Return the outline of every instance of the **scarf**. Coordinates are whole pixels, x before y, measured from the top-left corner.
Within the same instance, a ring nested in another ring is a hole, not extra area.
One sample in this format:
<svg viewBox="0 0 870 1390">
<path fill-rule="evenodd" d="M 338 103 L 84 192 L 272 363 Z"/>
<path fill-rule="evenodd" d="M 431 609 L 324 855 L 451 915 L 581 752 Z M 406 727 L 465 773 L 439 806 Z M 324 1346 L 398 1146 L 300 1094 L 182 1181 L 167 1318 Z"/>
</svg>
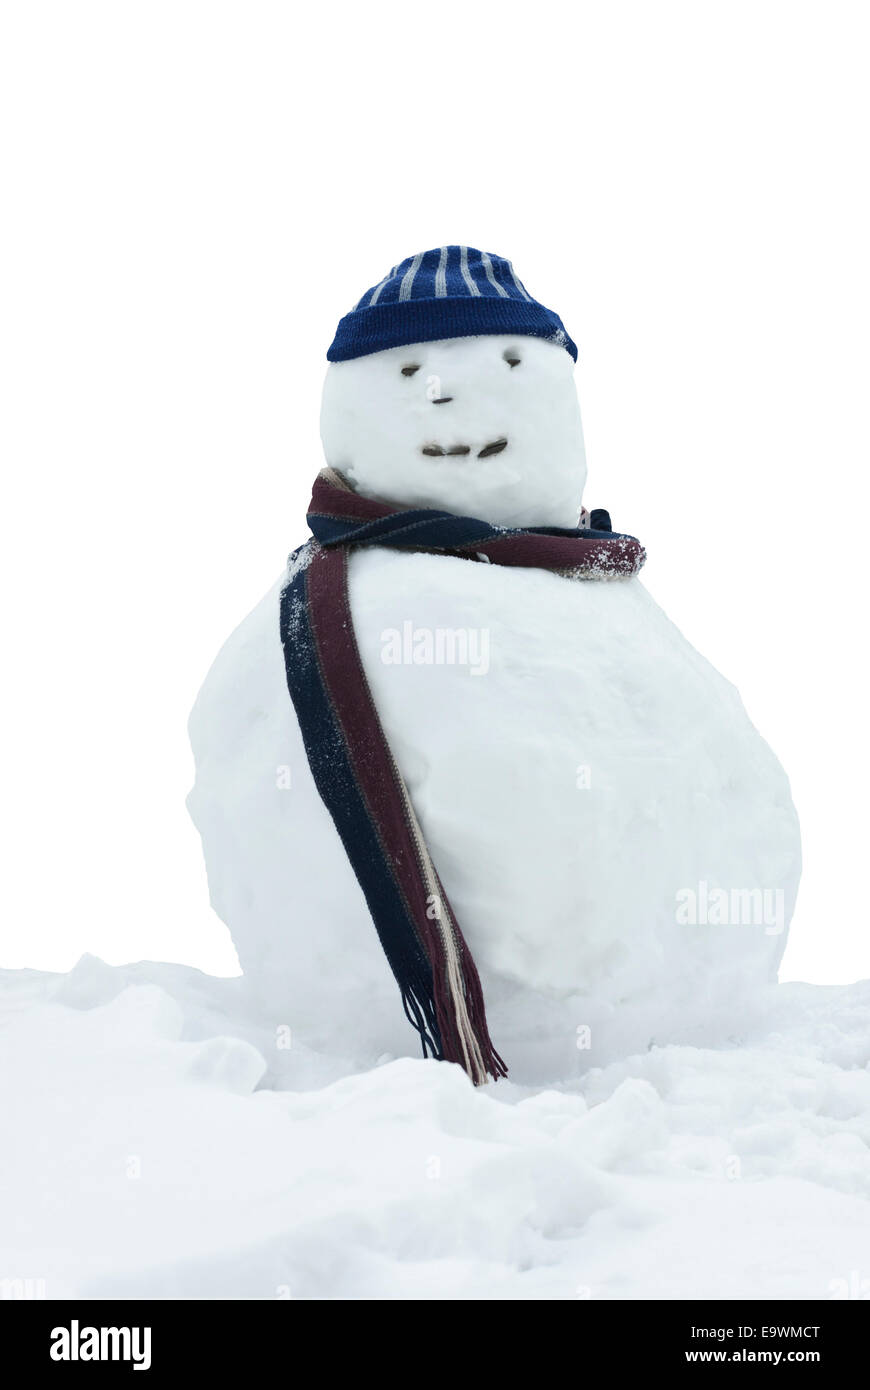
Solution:
<svg viewBox="0 0 870 1390">
<path fill-rule="evenodd" d="M 577 529 L 542 528 L 510 529 L 440 510 L 403 507 L 357 494 L 336 470 L 326 468 L 316 479 L 307 519 L 313 537 L 291 555 L 280 603 L 280 627 L 288 685 L 315 785 L 334 822 L 369 908 L 382 947 L 397 982 L 406 1016 L 421 1037 L 423 1055 L 459 1063 L 477 1085 L 507 1074 L 507 1067 L 490 1040 L 479 976 L 428 849 L 411 800 L 388 744 L 362 664 L 352 622 L 348 582 L 348 556 L 352 546 L 377 546 L 450 555 L 474 562 L 547 569 L 572 579 L 610 579 L 634 576 L 645 562 L 644 548 L 632 537 L 613 532 L 607 512 L 582 513 Z"/>
</svg>

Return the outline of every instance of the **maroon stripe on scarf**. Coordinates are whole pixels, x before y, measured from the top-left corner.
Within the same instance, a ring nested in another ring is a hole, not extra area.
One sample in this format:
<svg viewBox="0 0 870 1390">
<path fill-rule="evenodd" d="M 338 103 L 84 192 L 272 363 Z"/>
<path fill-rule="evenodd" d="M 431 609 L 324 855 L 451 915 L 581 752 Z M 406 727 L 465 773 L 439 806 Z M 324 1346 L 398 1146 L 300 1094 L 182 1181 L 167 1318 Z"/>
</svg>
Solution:
<svg viewBox="0 0 870 1390">
<path fill-rule="evenodd" d="M 307 572 L 307 589 L 311 624 L 323 678 L 342 732 L 358 785 L 433 972 L 435 1008 L 445 1060 L 465 1063 L 447 984 L 446 963 L 440 931 L 428 914 L 428 893 L 414 836 L 405 812 L 404 792 L 365 674 L 354 631 L 349 601 L 347 551 L 344 547 L 317 551 Z M 493 1076 L 506 1075 L 506 1068 L 492 1046 L 486 1027 L 482 992 L 476 968 L 439 881 L 442 908 L 454 930 L 462 970 L 465 999 L 481 1053 Z"/>
<path fill-rule="evenodd" d="M 405 818 L 393 763 L 363 667 L 353 627 L 349 601 L 346 549 L 339 547 L 318 551 L 308 569 L 308 592 L 313 630 L 324 678 L 344 734 L 359 785 L 387 849 L 392 866 L 415 916 L 426 903 L 413 870 L 415 856 L 412 838 Z"/>
<path fill-rule="evenodd" d="M 567 537 L 516 532 L 483 541 L 473 547 L 474 553 L 486 555 L 492 562 L 500 565 L 557 570 L 583 569 L 626 576 L 637 573 L 645 561 L 644 547 L 632 537 L 601 539 L 581 535 Z"/>
<path fill-rule="evenodd" d="M 308 511 L 349 520 L 369 521 L 391 516 L 397 512 L 411 509 L 401 507 L 395 504 L 364 497 L 355 492 L 338 487 L 327 477 L 320 473 L 315 481 Z"/>
<path fill-rule="evenodd" d="M 619 536 L 609 539 L 587 536 L 580 530 L 577 535 L 562 536 L 523 531 L 516 529 L 461 548 L 458 554 L 467 551 L 471 556 L 485 555 L 494 563 L 504 566 L 586 571 L 595 576 L 609 575 L 631 576 L 639 572 L 647 558 L 644 548 L 635 538 Z M 308 512 L 340 520 L 366 522 L 381 520 L 414 509 L 365 497 L 337 485 L 327 476 L 320 474 L 314 484 Z M 434 549 L 421 541 L 420 550 Z"/>
</svg>

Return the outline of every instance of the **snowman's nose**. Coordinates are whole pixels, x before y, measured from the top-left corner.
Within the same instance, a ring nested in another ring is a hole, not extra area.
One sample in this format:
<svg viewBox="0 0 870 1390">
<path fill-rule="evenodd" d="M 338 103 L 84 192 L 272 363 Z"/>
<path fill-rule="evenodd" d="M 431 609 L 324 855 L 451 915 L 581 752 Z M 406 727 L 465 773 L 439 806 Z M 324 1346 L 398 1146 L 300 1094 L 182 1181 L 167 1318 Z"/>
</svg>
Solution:
<svg viewBox="0 0 870 1390">
<path fill-rule="evenodd" d="M 451 396 L 441 396 L 443 397 L 434 398 L 432 401 L 433 404 L 443 404 L 452 401 L 453 397 Z"/>
</svg>

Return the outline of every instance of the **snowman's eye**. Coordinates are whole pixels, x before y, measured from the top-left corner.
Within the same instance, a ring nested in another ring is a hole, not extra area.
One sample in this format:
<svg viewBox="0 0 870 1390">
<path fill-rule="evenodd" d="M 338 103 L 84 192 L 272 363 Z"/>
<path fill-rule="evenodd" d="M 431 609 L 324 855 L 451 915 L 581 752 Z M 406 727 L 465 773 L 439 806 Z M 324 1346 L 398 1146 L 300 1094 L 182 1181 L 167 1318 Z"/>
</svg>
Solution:
<svg viewBox="0 0 870 1390">
<path fill-rule="evenodd" d="M 402 375 L 408 377 L 413 376 L 419 369 L 419 364 L 411 364 L 403 367 L 401 370 Z"/>
<path fill-rule="evenodd" d="M 518 355 L 516 350 L 508 349 L 503 355 L 505 360 L 511 368 L 513 368 L 521 363 L 521 359 Z"/>
</svg>

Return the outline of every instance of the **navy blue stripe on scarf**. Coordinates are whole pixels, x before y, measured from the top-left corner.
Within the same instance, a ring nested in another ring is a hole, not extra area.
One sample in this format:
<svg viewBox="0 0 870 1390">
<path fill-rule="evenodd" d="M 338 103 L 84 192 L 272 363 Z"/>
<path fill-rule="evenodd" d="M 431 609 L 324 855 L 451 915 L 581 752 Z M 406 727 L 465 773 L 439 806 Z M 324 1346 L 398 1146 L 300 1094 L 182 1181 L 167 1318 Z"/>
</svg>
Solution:
<svg viewBox="0 0 870 1390">
<path fill-rule="evenodd" d="M 286 656 L 287 681 L 315 784 L 330 813 L 366 899 L 382 947 L 400 988 L 406 1014 L 421 1036 L 423 1055 L 442 1056 L 441 1043 L 434 1009 L 431 965 L 417 936 L 409 913 L 353 768 L 348 743 L 333 706 L 318 658 L 308 596 L 307 566 L 301 566 L 280 595 L 280 632 Z"/>
</svg>

